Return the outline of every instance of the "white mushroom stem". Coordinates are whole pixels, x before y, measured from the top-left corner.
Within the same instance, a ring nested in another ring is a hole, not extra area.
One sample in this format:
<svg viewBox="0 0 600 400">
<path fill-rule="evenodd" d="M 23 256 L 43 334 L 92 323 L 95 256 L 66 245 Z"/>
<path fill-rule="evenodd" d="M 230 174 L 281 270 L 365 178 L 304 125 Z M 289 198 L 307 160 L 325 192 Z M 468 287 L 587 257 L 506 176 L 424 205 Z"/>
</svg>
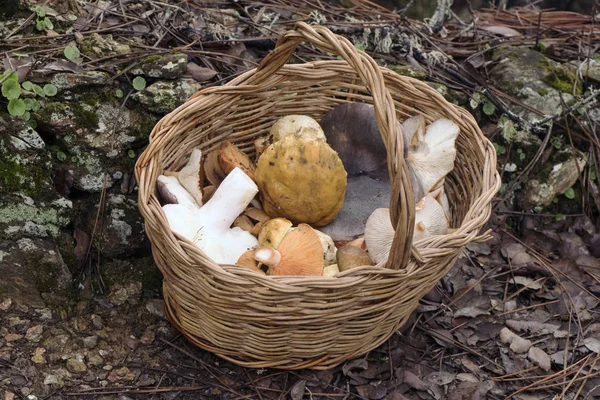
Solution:
<svg viewBox="0 0 600 400">
<path fill-rule="evenodd" d="M 194 243 L 206 253 L 213 261 L 223 264 L 234 264 L 244 252 L 257 245 L 257 239 L 251 234 L 237 227 L 230 228 L 235 219 L 242 213 L 258 191 L 256 184 L 239 168 L 235 168 L 225 179 L 208 202 L 200 208 L 177 204 L 171 204 L 162 206 L 172 231 L 181 235 Z"/>
<path fill-rule="evenodd" d="M 280 252 L 273 248 L 268 246 L 264 246 L 256 250 L 254 254 L 254 258 L 255 260 L 264 264 L 270 267 L 276 266 L 281 260 L 281 256 Z"/>
</svg>

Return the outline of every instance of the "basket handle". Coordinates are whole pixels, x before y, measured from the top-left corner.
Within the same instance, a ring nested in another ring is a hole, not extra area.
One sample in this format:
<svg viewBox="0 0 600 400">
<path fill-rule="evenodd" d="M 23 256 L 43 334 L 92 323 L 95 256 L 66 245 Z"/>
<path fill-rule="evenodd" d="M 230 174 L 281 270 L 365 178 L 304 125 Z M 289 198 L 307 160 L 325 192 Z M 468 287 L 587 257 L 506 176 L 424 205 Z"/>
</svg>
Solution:
<svg viewBox="0 0 600 400">
<path fill-rule="evenodd" d="M 400 269 L 406 267 L 412 251 L 416 256 L 418 252 L 412 246 L 414 223 L 415 203 L 409 171 L 404 159 L 404 143 L 400 124 L 398 123 L 392 98 L 384 83 L 384 79 L 380 68 L 372 58 L 365 53 L 355 48 L 349 40 L 333 33 L 324 26 L 312 26 L 302 22 L 297 22 L 292 30 L 287 31 L 281 35 L 274 50 L 262 60 L 253 76 L 246 83 L 260 83 L 270 78 L 284 66 L 300 43 L 307 42 L 322 50 L 338 55 L 352 67 L 373 98 L 374 111 L 378 127 L 387 151 L 388 169 L 392 189 L 390 199 L 390 214 L 392 223 L 396 231 L 387 264 L 389 269 Z"/>
</svg>

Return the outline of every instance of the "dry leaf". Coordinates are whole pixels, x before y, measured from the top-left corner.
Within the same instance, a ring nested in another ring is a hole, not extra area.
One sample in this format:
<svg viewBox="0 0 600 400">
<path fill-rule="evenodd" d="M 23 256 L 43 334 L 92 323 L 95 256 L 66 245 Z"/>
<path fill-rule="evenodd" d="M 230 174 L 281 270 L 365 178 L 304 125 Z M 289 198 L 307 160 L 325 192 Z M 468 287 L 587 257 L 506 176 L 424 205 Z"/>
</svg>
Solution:
<svg viewBox="0 0 600 400">
<path fill-rule="evenodd" d="M 290 396 L 292 400 L 302 400 L 304 396 L 306 385 L 307 380 L 301 380 L 297 382 L 296 382 L 290 391 Z"/>
<path fill-rule="evenodd" d="M 533 334 L 538 334 L 545 335 L 553 333 L 558 330 L 560 326 L 546 323 L 542 323 L 534 321 L 525 321 L 511 320 L 507 320 L 506 323 L 507 326 L 512 329 L 521 332 L 527 332 Z"/>
<path fill-rule="evenodd" d="M 551 367 L 551 360 L 546 352 L 539 348 L 534 346 L 530 348 L 527 356 L 530 360 L 538 365 L 545 371 L 549 371 Z"/>
<path fill-rule="evenodd" d="M 454 313 L 454 317 L 457 318 L 462 317 L 475 318 L 481 315 L 489 315 L 490 313 L 486 310 L 481 309 L 476 307 L 466 307 L 461 309 Z"/>
<path fill-rule="evenodd" d="M 509 344 L 511 349 L 516 353 L 523 353 L 527 352 L 532 345 L 531 341 L 522 338 L 507 328 L 503 328 L 500 332 L 500 339 L 502 343 Z"/>
<path fill-rule="evenodd" d="M 412 388 L 416 390 L 422 391 L 426 391 L 429 389 L 429 385 L 428 385 L 424 382 L 417 376 L 411 372 L 407 370 L 404 370 L 404 376 L 403 374 L 404 383 L 405 383 Z"/>
<path fill-rule="evenodd" d="M 441 371 L 437 372 L 433 372 L 423 378 L 424 382 L 441 386 L 446 385 L 452 382 L 456 379 L 456 374 L 448 372 Z"/>
<path fill-rule="evenodd" d="M 194 63 L 188 63 L 186 73 L 190 75 L 195 81 L 202 82 L 207 81 L 213 78 L 217 75 L 217 72 L 213 70 L 208 68 L 202 67 Z"/>
<path fill-rule="evenodd" d="M 480 28 L 484 30 L 493 33 L 498 34 L 505 37 L 511 37 L 522 36 L 521 33 L 511 28 L 504 26 L 485 26 L 487 27 L 482 27 Z"/>
<path fill-rule="evenodd" d="M 520 276 L 516 276 L 512 279 L 512 283 L 518 284 L 519 285 L 526 286 L 528 289 L 537 290 L 541 289 L 543 286 L 541 282 L 537 282 L 533 279 L 528 277 Z"/>
<path fill-rule="evenodd" d="M 599 353 L 600 351 L 600 340 L 596 338 L 592 337 L 591 337 L 584 339 L 584 344 L 587 349 L 595 353 Z"/>
</svg>

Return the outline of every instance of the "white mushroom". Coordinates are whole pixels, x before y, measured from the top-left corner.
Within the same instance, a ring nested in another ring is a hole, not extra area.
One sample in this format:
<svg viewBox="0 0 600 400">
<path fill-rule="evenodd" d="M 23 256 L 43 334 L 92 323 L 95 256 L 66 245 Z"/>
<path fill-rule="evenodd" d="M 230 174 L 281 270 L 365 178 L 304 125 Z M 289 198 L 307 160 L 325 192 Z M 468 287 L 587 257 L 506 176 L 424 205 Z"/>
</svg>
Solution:
<svg viewBox="0 0 600 400">
<path fill-rule="evenodd" d="M 427 193 L 437 186 L 440 182 L 453 168 L 456 155 L 455 141 L 459 133 L 459 129 L 457 125 L 448 119 L 440 119 L 429 125 L 422 140 L 413 151 L 409 151 L 408 160 L 423 193 Z"/>
<path fill-rule="evenodd" d="M 187 164 L 179 172 L 165 171 L 165 175 L 174 176 L 178 179 L 182 186 L 189 192 L 199 205 L 203 205 L 202 194 L 202 189 L 204 177 L 203 176 L 201 160 L 202 156 L 201 150 L 197 149 L 193 149 Z"/>
<path fill-rule="evenodd" d="M 402 124 L 403 134 L 405 135 L 406 139 L 410 146 L 415 148 L 423 141 L 425 133 L 425 118 L 420 114 L 412 117 L 406 120 Z"/>
<path fill-rule="evenodd" d="M 180 204 L 195 207 L 199 207 L 199 205 L 194 198 L 181 184 L 176 176 L 170 176 L 160 175 L 157 179 L 157 190 L 162 200 L 165 204 Z"/>
<path fill-rule="evenodd" d="M 416 204 L 415 226 L 413 238 L 413 241 L 417 241 L 433 235 L 442 235 L 448 233 L 448 222 L 443 207 L 436 199 L 434 193 L 429 193 L 420 201 Z"/>
<path fill-rule="evenodd" d="M 229 228 L 234 221 L 244 210 L 258 191 L 256 184 L 239 168 L 235 168 L 223 181 L 213 196 L 205 205 L 200 208 L 188 205 L 176 204 L 169 204 L 162 207 L 172 231 L 195 243 L 201 249 L 214 261 L 221 264 L 235 264 L 242 254 L 257 245 L 258 241 L 252 234 L 237 227 Z"/>
<path fill-rule="evenodd" d="M 367 220 L 365 227 L 365 232 L 364 237 L 370 257 L 378 264 L 387 261 L 391 248 L 395 233 L 394 227 L 392 226 L 390 217 L 389 208 L 379 208 L 372 213 Z"/>
</svg>

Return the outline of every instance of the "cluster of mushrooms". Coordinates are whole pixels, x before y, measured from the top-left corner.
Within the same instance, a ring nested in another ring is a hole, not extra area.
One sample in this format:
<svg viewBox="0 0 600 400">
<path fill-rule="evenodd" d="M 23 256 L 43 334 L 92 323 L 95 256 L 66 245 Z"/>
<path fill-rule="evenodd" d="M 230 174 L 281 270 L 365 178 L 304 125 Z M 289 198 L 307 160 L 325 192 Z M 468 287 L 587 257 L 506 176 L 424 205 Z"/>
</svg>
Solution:
<svg viewBox="0 0 600 400">
<path fill-rule="evenodd" d="M 389 208 L 381 207 L 367 210 L 356 205 L 362 197 L 369 198 L 374 193 L 365 193 L 365 179 L 378 185 L 383 202 L 389 204 L 389 178 L 387 172 L 387 154 L 377 127 L 373 106 L 362 103 L 345 103 L 329 111 L 319 122 L 305 115 L 288 115 L 277 120 L 266 137 L 255 140 L 256 157 L 254 161 L 231 142 L 225 142 L 204 157 L 200 149 L 194 149 L 187 164 L 179 171 L 166 171 L 158 177 L 157 189 L 169 227 L 175 233 L 191 241 L 216 263 L 243 266 L 258 273 L 279 276 L 331 276 L 354 267 L 381 264 L 387 261 L 395 232 L 390 220 Z M 405 159 L 408 165 L 417 202 L 414 242 L 432 235 L 443 235 L 449 232 L 450 209 L 444 186 L 445 177 L 453 168 L 456 155 L 455 142 L 459 132 L 458 126 L 448 119 L 440 119 L 427 126 L 423 115 L 417 115 L 404 121 L 402 125 L 405 147 Z"/>
</svg>

